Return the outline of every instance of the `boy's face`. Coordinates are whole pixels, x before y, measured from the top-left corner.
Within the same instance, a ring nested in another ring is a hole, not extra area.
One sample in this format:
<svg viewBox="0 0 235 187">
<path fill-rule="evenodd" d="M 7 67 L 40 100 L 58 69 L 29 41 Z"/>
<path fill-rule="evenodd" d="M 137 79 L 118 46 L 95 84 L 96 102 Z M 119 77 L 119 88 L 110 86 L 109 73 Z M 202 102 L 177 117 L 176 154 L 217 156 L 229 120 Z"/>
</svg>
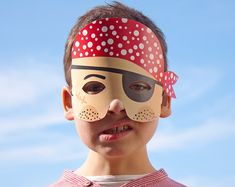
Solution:
<svg viewBox="0 0 235 187">
<path fill-rule="evenodd" d="M 116 58 L 106 57 L 89 57 L 87 58 L 73 59 L 72 65 L 88 66 L 87 69 L 72 69 L 71 75 L 72 79 L 72 100 L 73 112 L 77 131 L 80 137 L 89 148 L 94 151 L 107 156 L 121 156 L 133 153 L 145 145 L 152 137 L 156 129 L 159 115 L 160 115 L 162 99 L 162 87 L 154 82 L 154 86 L 149 80 L 152 80 L 152 76 L 143 69 L 132 63 L 122 62 L 126 60 Z M 123 74 L 110 71 L 102 71 L 102 69 L 106 70 L 111 67 L 116 70 L 128 72 L 135 73 L 133 77 L 124 79 Z M 102 119 L 96 120 L 86 120 L 96 116 L 94 115 L 99 112 L 102 114 L 97 116 Z M 142 114 L 138 117 L 143 120 L 133 120 L 136 114 Z M 81 114 L 84 114 L 85 120 L 81 119 Z M 149 93 L 149 87 L 153 87 L 151 93 Z M 128 95 L 127 91 L 136 93 Z M 141 79 L 137 75 L 146 77 Z M 125 90 L 124 86 L 132 90 Z M 96 71 L 91 68 L 96 67 Z M 87 113 L 85 111 L 89 109 Z"/>
</svg>

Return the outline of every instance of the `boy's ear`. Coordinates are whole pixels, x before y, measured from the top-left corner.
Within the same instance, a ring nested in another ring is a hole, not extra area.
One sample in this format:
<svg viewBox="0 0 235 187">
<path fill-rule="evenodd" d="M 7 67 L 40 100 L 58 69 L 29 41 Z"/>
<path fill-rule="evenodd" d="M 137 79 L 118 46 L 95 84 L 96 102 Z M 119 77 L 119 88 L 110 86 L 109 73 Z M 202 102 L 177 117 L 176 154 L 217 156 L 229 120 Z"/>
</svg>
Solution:
<svg viewBox="0 0 235 187">
<path fill-rule="evenodd" d="M 74 120 L 74 118 L 72 106 L 72 98 L 71 93 L 69 89 L 69 88 L 64 86 L 62 89 L 62 100 L 64 112 L 64 115 L 67 120 Z"/>
<path fill-rule="evenodd" d="M 171 115 L 171 97 L 163 93 L 162 102 L 161 108 L 161 112 L 160 117 L 165 118 Z"/>
</svg>

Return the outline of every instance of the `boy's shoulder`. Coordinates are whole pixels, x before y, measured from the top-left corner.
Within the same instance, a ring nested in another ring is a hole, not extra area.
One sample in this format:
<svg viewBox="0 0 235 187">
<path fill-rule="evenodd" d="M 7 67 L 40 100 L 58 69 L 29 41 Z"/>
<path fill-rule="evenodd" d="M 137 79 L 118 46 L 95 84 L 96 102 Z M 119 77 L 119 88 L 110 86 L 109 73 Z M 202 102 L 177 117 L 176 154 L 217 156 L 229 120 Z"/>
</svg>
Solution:
<svg viewBox="0 0 235 187">
<path fill-rule="evenodd" d="M 169 178 L 167 173 L 166 173 L 164 169 L 160 169 L 160 170 L 153 173 L 148 174 L 140 178 L 131 181 L 121 186 L 122 187 L 135 187 L 139 186 L 152 187 L 186 187 L 186 186 L 173 180 L 174 179 Z M 82 186 L 87 187 L 85 186 L 96 187 L 101 187 L 100 185 L 94 182 L 89 180 L 85 177 L 76 175 L 73 171 L 67 170 L 65 170 L 63 176 L 55 183 L 49 186 L 50 187 L 75 187 Z"/>
<path fill-rule="evenodd" d="M 177 182 L 170 178 L 164 169 L 161 169 L 157 171 L 146 175 L 142 177 L 132 181 L 122 186 L 123 187 L 133 187 L 137 186 L 154 187 L 186 187 L 186 186 Z"/>
</svg>

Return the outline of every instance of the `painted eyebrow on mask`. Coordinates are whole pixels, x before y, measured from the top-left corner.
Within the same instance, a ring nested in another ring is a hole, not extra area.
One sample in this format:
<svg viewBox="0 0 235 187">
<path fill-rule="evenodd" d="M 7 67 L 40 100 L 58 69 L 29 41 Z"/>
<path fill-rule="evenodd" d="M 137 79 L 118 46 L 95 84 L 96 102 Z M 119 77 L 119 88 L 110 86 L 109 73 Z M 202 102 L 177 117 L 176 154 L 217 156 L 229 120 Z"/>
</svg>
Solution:
<svg viewBox="0 0 235 187">
<path fill-rule="evenodd" d="M 87 70 L 85 69 L 92 70 L 105 71 L 115 73 L 124 74 L 122 75 L 127 74 L 137 74 L 135 75 L 146 77 L 148 79 L 154 80 L 155 83 L 161 86 L 162 86 L 162 83 L 159 82 L 154 79 L 152 79 L 143 75 L 141 75 L 137 73 L 132 72 L 120 69 L 105 67 L 88 66 L 79 65 L 71 65 L 71 69 L 80 69 Z"/>
<path fill-rule="evenodd" d="M 85 80 L 91 77 L 96 77 L 101 79 L 105 79 L 106 77 L 102 75 L 96 74 L 90 74 L 86 76 L 85 75 L 84 80 Z"/>
</svg>

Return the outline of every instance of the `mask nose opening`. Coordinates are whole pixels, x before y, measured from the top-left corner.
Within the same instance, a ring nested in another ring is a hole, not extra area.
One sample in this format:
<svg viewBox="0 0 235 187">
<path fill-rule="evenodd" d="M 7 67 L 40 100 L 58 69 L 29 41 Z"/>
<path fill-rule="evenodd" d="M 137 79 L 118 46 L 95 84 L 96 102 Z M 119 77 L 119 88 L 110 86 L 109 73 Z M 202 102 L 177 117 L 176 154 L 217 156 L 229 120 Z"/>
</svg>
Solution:
<svg viewBox="0 0 235 187">
<path fill-rule="evenodd" d="M 109 107 L 108 111 L 113 113 L 117 114 L 125 110 L 124 106 L 122 101 L 118 99 L 113 99 L 115 100 L 112 100 L 109 106 Z"/>
</svg>

